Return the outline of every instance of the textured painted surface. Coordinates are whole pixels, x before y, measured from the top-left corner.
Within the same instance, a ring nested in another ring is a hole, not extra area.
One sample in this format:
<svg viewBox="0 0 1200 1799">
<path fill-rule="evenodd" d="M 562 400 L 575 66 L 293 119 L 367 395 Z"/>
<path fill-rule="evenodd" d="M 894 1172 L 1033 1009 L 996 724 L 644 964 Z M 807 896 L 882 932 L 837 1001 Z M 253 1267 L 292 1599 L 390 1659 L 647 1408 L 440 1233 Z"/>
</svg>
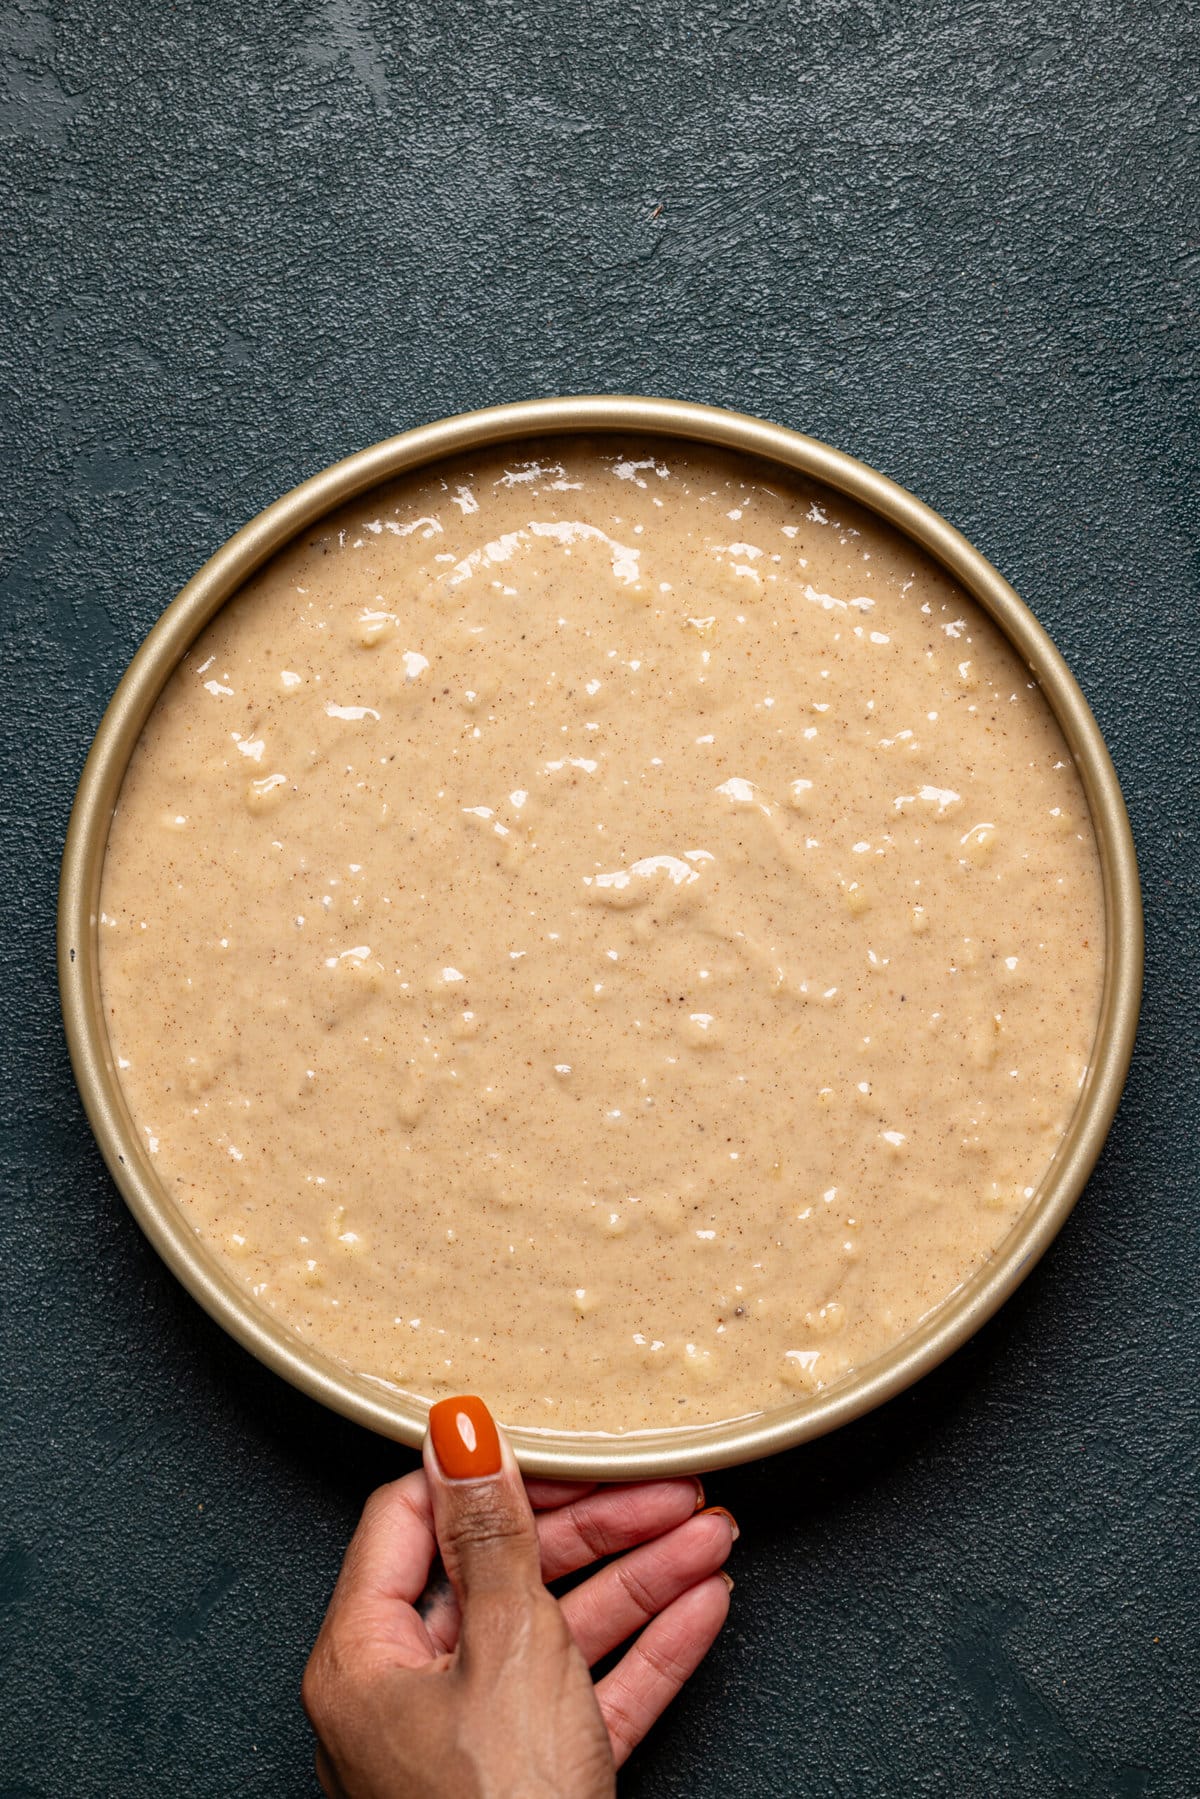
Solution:
<svg viewBox="0 0 1200 1799">
<path fill-rule="evenodd" d="M 1118 0 L 774 5 L 416 4 L 9 4 L 0 5 L 0 151 L 4 165 L 4 500 L 0 537 L 4 873 L 0 1480 L 0 1796 L 311 1795 L 310 1746 L 296 1698 L 299 1672 L 362 1495 L 406 1458 L 301 1401 L 220 1336 L 147 1251 L 101 1168 L 70 1081 L 53 987 L 53 902 L 62 829 L 87 743 L 122 666 L 166 600 L 236 524 L 324 462 L 414 422 L 498 399 L 589 389 L 661 392 L 736 406 L 801 427 L 873 462 L 942 509 L 1002 567 L 1060 641 L 1109 736 L 1140 839 L 1150 951 L 1144 1021 L 1129 1092 L 1099 1169 L 1063 1238 L 1002 1317 L 922 1388 L 837 1438 L 711 1483 L 742 1521 L 733 1622 L 710 1664 L 625 1778 L 627 1794 L 1195 1795 L 1196 1538 L 1196 628 L 1191 390 L 1197 244 L 1185 71 L 1195 52 L 1195 10 Z"/>
</svg>

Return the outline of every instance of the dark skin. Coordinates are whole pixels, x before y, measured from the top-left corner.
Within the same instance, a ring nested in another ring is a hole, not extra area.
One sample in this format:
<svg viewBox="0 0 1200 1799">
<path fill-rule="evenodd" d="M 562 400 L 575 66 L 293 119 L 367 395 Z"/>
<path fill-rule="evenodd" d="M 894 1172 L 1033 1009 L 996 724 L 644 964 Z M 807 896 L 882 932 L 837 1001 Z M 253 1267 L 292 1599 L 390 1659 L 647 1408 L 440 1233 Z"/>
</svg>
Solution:
<svg viewBox="0 0 1200 1799">
<path fill-rule="evenodd" d="M 333 1799 L 594 1799 L 614 1793 L 616 1770 L 679 1691 L 714 1641 L 728 1611 L 730 1584 L 721 1571 L 736 1530 L 726 1512 L 705 1509 L 698 1483 L 689 1478 L 610 1488 L 522 1480 L 506 1444 L 500 1473 L 488 1479 L 448 1480 L 427 1439 L 424 1469 L 373 1493 L 353 1540 L 305 1674 L 303 1699 L 318 1738 L 317 1765 L 323 1789 Z M 545 1583 L 612 1555 L 618 1557 L 558 1600 Z M 631 1637 L 635 1640 L 615 1668 L 594 1684 L 589 1667 Z M 446 1578 L 430 1586 L 430 1575 L 440 1551 Z"/>
</svg>

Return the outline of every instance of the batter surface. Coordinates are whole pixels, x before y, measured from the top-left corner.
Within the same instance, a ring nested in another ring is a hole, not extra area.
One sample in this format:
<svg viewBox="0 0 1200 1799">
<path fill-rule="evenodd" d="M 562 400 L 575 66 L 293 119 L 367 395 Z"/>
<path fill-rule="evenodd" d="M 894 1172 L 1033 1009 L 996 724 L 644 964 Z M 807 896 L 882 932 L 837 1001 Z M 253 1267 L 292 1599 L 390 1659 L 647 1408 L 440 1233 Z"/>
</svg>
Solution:
<svg viewBox="0 0 1200 1799">
<path fill-rule="evenodd" d="M 684 445 L 601 437 L 507 446 L 380 489 L 288 547 L 219 615 L 169 684 L 134 756 L 113 825 L 101 896 L 102 989 L 123 1087 L 156 1172 L 202 1238 L 298 1334 L 356 1369 L 425 1397 L 476 1389 L 511 1423 L 615 1432 L 747 1415 L 834 1381 L 894 1342 L 989 1256 L 1031 1199 L 1073 1112 L 1093 1039 L 1101 985 L 1103 914 L 1096 849 L 1080 784 L 1057 726 L 1028 673 L 982 613 L 907 542 L 835 496 L 757 464 Z"/>
</svg>

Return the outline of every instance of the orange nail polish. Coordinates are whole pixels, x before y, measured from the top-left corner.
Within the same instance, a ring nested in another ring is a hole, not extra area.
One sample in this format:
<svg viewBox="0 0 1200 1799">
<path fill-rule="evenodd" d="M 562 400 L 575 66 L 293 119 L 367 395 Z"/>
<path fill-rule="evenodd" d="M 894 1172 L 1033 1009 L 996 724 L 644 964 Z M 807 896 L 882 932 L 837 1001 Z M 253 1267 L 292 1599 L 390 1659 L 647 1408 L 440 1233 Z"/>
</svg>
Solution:
<svg viewBox="0 0 1200 1799">
<path fill-rule="evenodd" d="M 740 1535 L 740 1530 L 732 1514 L 724 1506 L 714 1505 L 704 1507 L 704 1515 L 719 1515 L 724 1517 L 729 1524 L 732 1540 L 736 1541 Z"/>
<path fill-rule="evenodd" d="M 435 1453 L 443 1474 L 450 1480 L 480 1479 L 494 1476 L 500 1472 L 502 1460 L 499 1438 L 492 1416 L 483 1401 L 475 1396 L 458 1396 L 441 1401 L 430 1407 L 429 1428 Z"/>
<path fill-rule="evenodd" d="M 698 1477 L 693 1477 L 696 1490 L 696 1495 L 694 1507 L 694 1512 L 698 1512 L 705 1508 L 706 1502 L 706 1497 L 703 1485 L 701 1481 Z"/>
</svg>

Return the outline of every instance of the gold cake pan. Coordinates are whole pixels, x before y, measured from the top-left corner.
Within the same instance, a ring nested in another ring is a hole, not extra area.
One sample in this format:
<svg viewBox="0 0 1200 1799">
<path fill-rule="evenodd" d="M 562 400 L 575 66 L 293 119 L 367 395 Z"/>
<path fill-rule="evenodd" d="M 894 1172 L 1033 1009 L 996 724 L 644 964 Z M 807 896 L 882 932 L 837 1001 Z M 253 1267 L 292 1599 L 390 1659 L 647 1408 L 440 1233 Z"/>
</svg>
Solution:
<svg viewBox="0 0 1200 1799">
<path fill-rule="evenodd" d="M 1095 719 L 1052 639 L 993 566 L 939 515 L 872 468 L 807 436 L 751 417 L 704 406 L 648 398 L 595 396 L 530 401 L 478 411 L 419 427 L 335 463 L 276 501 L 232 537 L 181 590 L 140 646 L 106 711 L 84 767 L 69 824 L 61 876 L 58 939 L 60 990 L 72 1064 L 85 1107 L 108 1168 L 143 1232 L 194 1298 L 252 1354 L 300 1390 L 372 1430 L 415 1447 L 425 1432 L 424 1404 L 339 1363 L 305 1343 L 258 1304 L 206 1246 L 160 1184 L 125 1103 L 107 1036 L 99 990 L 97 908 L 109 827 L 132 751 L 165 683 L 213 616 L 280 547 L 330 512 L 384 481 L 461 453 L 538 436 L 584 432 L 675 439 L 747 453 L 825 484 L 905 533 L 986 610 L 1035 676 L 1075 758 L 1087 799 L 1101 861 L 1106 919 L 1104 982 L 1096 1039 L 1087 1075 L 1067 1134 L 1029 1206 L 990 1259 L 890 1351 L 825 1390 L 764 1412 L 712 1425 L 613 1435 L 513 1429 L 510 1434 L 523 1469 L 543 1476 L 612 1480 L 713 1469 L 772 1454 L 834 1429 L 893 1397 L 937 1365 L 991 1317 L 1046 1250 L 1076 1203 L 1115 1115 L 1132 1052 L 1140 998 L 1143 949 L 1141 903 L 1134 846 L 1117 776 Z"/>
</svg>

